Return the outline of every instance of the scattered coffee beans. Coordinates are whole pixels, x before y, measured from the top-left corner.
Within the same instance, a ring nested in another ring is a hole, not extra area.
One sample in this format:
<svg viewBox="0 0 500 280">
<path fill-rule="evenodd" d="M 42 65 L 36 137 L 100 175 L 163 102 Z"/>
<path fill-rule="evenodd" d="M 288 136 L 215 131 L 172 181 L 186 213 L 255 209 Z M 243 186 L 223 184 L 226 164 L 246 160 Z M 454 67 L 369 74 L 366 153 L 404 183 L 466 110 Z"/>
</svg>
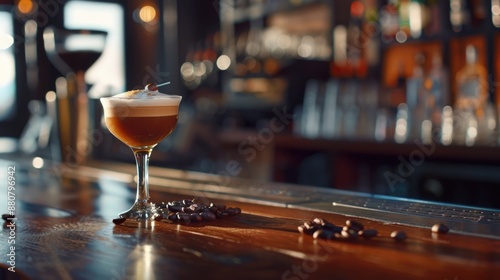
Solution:
<svg viewBox="0 0 500 280">
<path fill-rule="evenodd" d="M 396 241 L 402 241 L 406 240 L 407 236 L 405 232 L 403 231 L 393 231 L 390 235 L 390 237 Z"/>
<path fill-rule="evenodd" d="M 434 224 L 431 229 L 432 232 L 435 233 L 446 233 L 450 230 L 449 229 L 446 225 L 442 224 L 438 223 L 440 224 Z"/>
<path fill-rule="evenodd" d="M 226 205 L 218 205 L 211 203 L 208 205 L 196 202 L 196 199 L 189 200 L 188 198 L 183 200 L 166 202 L 162 202 L 157 207 L 157 209 L 161 214 L 154 217 L 154 221 L 160 221 L 164 219 L 167 219 L 174 222 L 179 222 L 188 223 L 192 222 L 213 221 L 219 218 L 223 218 L 237 215 L 241 213 L 241 209 L 237 207 L 226 207 Z M 125 222 L 126 218 L 117 218 L 113 219 L 113 223 L 118 224 Z M 5 221 L 8 218 L 5 213 L 2 217 Z"/>
<path fill-rule="evenodd" d="M 241 213 L 241 209 L 237 207 L 226 207 L 226 205 L 217 205 L 213 203 L 208 204 L 198 203 L 195 198 L 191 200 L 185 199 L 177 201 L 163 202 L 157 207 L 163 212 L 162 218 L 166 218 L 174 222 L 179 222 L 188 223 L 192 222 L 213 221 L 219 218 L 224 218 L 237 215 Z"/>
<path fill-rule="evenodd" d="M 303 234 L 311 235 L 317 239 L 325 239 L 332 240 L 337 239 L 350 240 L 354 240 L 358 239 L 358 236 L 362 236 L 364 238 L 371 238 L 376 237 L 378 233 L 375 229 L 370 229 L 364 230 L 367 233 L 363 233 L 364 227 L 361 223 L 353 220 L 346 221 L 346 225 L 342 226 L 336 225 L 321 218 L 316 218 L 311 221 L 307 221 L 302 225 L 298 225 L 298 231 Z"/>
<path fill-rule="evenodd" d="M 324 239 L 333 240 L 337 239 L 354 241 L 361 237 L 365 239 L 370 239 L 378 236 L 378 231 L 375 229 L 365 229 L 364 225 L 360 222 L 355 220 L 347 220 L 344 226 L 339 226 L 329 222 L 321 218 L 316 218 L 311 221 L 307 221 L 302 225 L 298 225 L 298 231 L 303 234 L 312 235 L 316 239 Z M 390 237 L 396 241 L 403 241 L 407 239 L 407 234 L 403 231 L 393 231 L 390 236 Z M 444 226 L 441 230 L 447 230 L 446 226 L 440 224 L 433 226 L 433 232 L 435 227 L 440 226 Z"/>
</svg>

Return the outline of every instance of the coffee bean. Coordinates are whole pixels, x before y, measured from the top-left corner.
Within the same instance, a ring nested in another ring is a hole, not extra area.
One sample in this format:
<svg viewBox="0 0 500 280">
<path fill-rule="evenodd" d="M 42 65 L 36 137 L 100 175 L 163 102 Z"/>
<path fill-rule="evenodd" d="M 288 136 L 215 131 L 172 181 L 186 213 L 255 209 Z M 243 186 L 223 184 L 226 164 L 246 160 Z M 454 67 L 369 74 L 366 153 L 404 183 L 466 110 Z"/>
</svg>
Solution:
<svg viewBox="0 0 500 280">
<path fill-rule="evenodd" d="M 330 239 L 334 238 L 334 233 L 331 231 L 323 229 L 317 229 L 313 234 L 313 238 L 318 239 L 318 238 L 325 239 Z"/>
<path fill-rule="evenodd" d="M 309 221 L 304 223 L 304 227 L 310 232 L 311 232 L 311 234 L 315 232 L 316 230 L 321 229 L 323 228 L 321 226 L 316 224 L 311 221 Z"/>
<path fill-rule="evenodd" d="M 160 221 L 164 218 L 163 217 L 162 215 L 158 215 L 153 219 L 156 221 Z"/>
<path fill-rule="evenodd" d="M 200 214 L 203 220 L 209 221 L 213 221 L 217 218 L 215 214 L 211 212 L 201 212 Z"/>
<path fill-rule="evenodd" d="M 319 230 L 314 231 L 313 236 L 312 234 L 313 238 L 318 239 L 320 236 L 321 235 L 323 234 L 323 230 L 321 229 L 317 229 Z"/>
<path fill-rule="evenodd" d="M 228 214 L 228 216 L 234 216 L 235 214 L 235 212 L 233 208 L 229 207 L 227 209 L 222 212 L 224 212 Z"/>
<path fill-rule="evenodd" d="M 201 222 L 203 218 L 202 217 L 199 213 L 194 213 L 190 214 L 190 220 L 193 222 Z"/>
<path fill-rule="evenodd" d="M 161 202 L 161 204 L 157 207 L 160 209 L 167 209 L 167 204 L 164 203 L 166 202 Z"/>
<path fill-rule="evenodd" d="M 121 224 L 126 221 L 126 218 L 120 217 L 122 218 L 117 218 L 113 219 L 113 223 L 117 224 L 117 225 Z"/>
<path fill-rule="evenodd" d="M 168 204 L 167 207 L 167 208 L 169 211 L 178 212 L 182 211 L 182 208 L 184 207 L 177 205 L 172 205 Z"/>
<path fill-rule="evenodd" d="M 184 199 L 183 201 L 182 199 L 182 204 L 185 205 L 189 206 L 193 204 L 192 200 Z"/>
<path fill-rule="evenodd" d="M 189 207 L 190 210 L 194 212 L 199 212 L 200 210 L 200 208 L 198 204 L 191 204 Z"/>
<path fill-rule="evenodd" d="M 308 229 L 310 229 L 316 226 L 316 224 L 310 221 L 305 221 L 303 225 Z"/>
<path fill-rule="evenodd" d="M 323 219 L 319 218 L 315 218 L 313 221 L 313 223 L 323 226 L 321 225 L 324 225 L 325 221 Z"/>
<path fill-rule="evenodd" d="M 227 208 L 226 207 L 225 205 L 217 205 L 217 208 L 220 210 L 218 211 L 223 211 Z"/>
<path fill-rule="evenodd" d="M 16 218 L 15 217 L 15 215 L 7 214 L 2 214 L 2 219 L 5 221 L 12 219 Z"/>
<path fill-rule="evenodd" d="M 174 221 L 178 221 L 178 217 L 176 213 L 172 212 L 170 213 L 169 213 L 167 218 L 170 220 L 176 222 Z"/>
<path fill-rule="evenodd" d="M 396 241 L 403 241 L 407 239 L 407 236 L 405 232 L 403 231 L 393 231 L 390 235 L 390 237 Z"/>
<path fill-rule="evenodd" d="M 178 212 L 180 213 L 177 213 L 177 217 L 178 221 L 189 223 L 190 221 L 190 214 L 182 213 Z"/>
<path fill-rule="evenodd" d="M 375 229 L 366 229 L 361 231 L 360 232 L 359 230 L 358 235 L 366 239 L 369 239 L 377 236 L 378 235 L 378 231 Z"/>
<path fill-rule="evenodd" d="M 218 211 L 214 214 L 216 214 L 217 218 L 224 218 L 228 217 L 228 214 L 226 212 Z"/>
<path fill-rule="evenodd" d="M 208 208 L 208 206 L 204 204 L 198 204 L 197 202 L 198 208 L 200 211 L 207 210 Z"/>
<path fill-rule="evenodd" d="M 309 234 L 307 233 L 308 229 L 306 229 L 304 225 L 299 225 L 298 227 L 298 231 L 303 234 Z"/>
<path fill-rule="evenodd" d="M 358 236 L 357 231 L 356 231 L 352 229 L 347 229 L 349 230 L 342 230 L 341 235 L 342 238 L 345 239 L 354 240 L 358 239 Z"/>
<path fill-rule="evenodd" d="M 317 238 L 326 239 L 335 239 L 335 233 L 332 231 L 324 229 L 317 229 L 313 234 L 313 238 L 319 239 Z"/>
<path fill-rule="evenodd" d="M 342 227 L 336 225 L 332 223 L 328 222 L 325 221 L 322 226 L 325 230 L 326 229 L 336 232 L 340 232 L 342 231 Z"/>
<path fill-rule="evenodd" d="M 346 223 L 347 226 L 358 231 L 363 230 L 364 228 L 363 224 L 362 224 L 359 222 L 355 220 L 347 220 Z"/>
<path fill-rule="evenodd" d="M 298 227 L 298 231 L 301 233 L 311 235 L 317 230 L 320 228 L 315 227 L 309 228 L 305 227 L 307 226 L 301 225 L 299 226 Z"/>
<path fill-rule="evenodd" d="M 434 233 L 446 233 L 450 230 L 449 229 L 446 225 L 439 223 L 440 224 L 436 224 L 432 226 L 431 231 Z"/>
</svg>

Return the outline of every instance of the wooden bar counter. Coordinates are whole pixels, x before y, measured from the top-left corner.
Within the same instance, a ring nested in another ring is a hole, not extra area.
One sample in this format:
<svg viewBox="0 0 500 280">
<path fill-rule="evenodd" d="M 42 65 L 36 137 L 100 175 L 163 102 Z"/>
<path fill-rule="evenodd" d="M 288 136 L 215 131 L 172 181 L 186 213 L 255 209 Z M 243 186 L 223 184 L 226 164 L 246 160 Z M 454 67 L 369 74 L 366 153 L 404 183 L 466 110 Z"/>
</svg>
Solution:
<svg viewBox="0 0 500 280">
<path fill-rule="evenodd" d="M 74 168 L 45 162 L 45 167 L 38 169 L 20 160 L 0 161 L 3 168 L 2 181 L 7 182 L 7 166 L 15 166 L 16 189 L 9 195 L 4 186 L 0 196 L 3 213 L 7 213 L 7 203 L 14 194 L 16 211 L 15 230 L 5 225 L 2 231 L 0 246 L 1 279 L 287 279 L 291 280 L 308 279 L 500 279 L 500 232 L 489 237 L 462 234 L 451 229 L 448 234 L 432 234 L 430 227 L 414 226 L 380 221 L 369 216 L 355 218 L 367 227 L 377 229 L 379 236 L 369 240 L 323 240 L 299 233 L 297 227 L 307 221 L 320 217 L 341 226 L 351 215 L 307 206 L 331 200 L 315 188 L 255 183 L 203 174 L 156 168 L 150 168 L 151 197 L 156 203 L 195 198 L 242 209 L 242 214 L 209 222 L 183 224 L 164 220 L 141 226 L 131 223 L 116 225 L 111 222 L 117 214 L 132 205 L 135 195 L 133 179 L 134 165 L 94 163 Z M 408 239 L 398 242 L 390 238 L 390 233 L 395 230 L 406 231 Z M 14 251 L 15 273 L 8 270 L 12 253 Z M 271 193 L 264 189 L 274 189 Z"/>
</svg>

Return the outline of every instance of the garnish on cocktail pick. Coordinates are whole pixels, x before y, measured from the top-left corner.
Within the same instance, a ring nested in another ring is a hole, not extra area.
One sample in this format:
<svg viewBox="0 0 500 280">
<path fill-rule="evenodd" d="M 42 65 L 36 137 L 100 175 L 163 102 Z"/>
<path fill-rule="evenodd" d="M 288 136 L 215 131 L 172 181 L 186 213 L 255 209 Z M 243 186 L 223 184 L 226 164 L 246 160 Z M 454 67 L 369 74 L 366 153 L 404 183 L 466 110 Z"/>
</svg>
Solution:
<svg viewBox="0 0 500 280">
<path fill-rule="evenodd" d="M 157 91 L 158 89 L 156 84 L 154 83 L 149 83 L 151 84 L 147 84 L 145 87 L 145 90 L 153 91 Z"/>
<path fill-rule="evenodd" d="M 158 87 L 164 86 L 170 84 L 170 82 L 164 82 L 166 83 L 162 83 L 157 85 L 155 83 L 151 83 L 147 85 L 146 85 L 145 89 L 148 90 L 153 91 L 157 91 L 158 89 Z"/>
</svg>

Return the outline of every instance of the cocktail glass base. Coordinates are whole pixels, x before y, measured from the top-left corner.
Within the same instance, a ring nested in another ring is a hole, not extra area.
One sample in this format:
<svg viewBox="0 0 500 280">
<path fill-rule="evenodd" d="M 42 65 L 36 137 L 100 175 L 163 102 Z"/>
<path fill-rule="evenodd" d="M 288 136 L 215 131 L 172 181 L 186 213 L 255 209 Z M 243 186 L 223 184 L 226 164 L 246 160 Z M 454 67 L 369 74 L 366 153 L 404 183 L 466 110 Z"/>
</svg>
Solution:
<svg viewBox="0 0 500 280">
<path fill-rule="evenodd" d="M 157 208 L 155 204 L 151 202 L 145 203 L 136 203 L 128 210 L 123 212 L 118 215 L 119 218 L 124 218 L 128 220 L 134 220 L 139 222 L 144 221 L 153 221 L 162 219 L 163 212 Z"/>
</svg>

